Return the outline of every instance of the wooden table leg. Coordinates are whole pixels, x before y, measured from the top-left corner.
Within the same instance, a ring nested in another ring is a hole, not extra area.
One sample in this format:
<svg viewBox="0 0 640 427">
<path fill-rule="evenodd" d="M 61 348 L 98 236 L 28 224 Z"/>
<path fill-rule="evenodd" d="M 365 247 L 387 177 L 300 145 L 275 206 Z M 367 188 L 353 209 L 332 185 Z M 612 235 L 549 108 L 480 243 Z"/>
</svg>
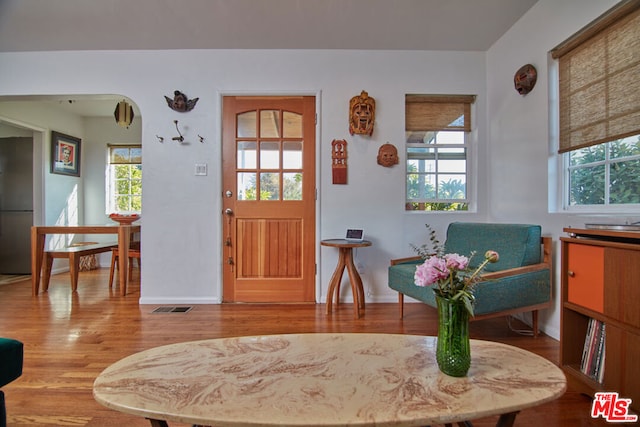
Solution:
<svg viewBox="0 0 640 427">
<path fill-rule="evenodd" d="M 42 269 L 45 243 L 45 235 L 38 233 L 37 227 L 33 226 L 31 229 L 31 269 L 32 291 L 32 295 L 35 296 L 39 293 L 40 278 Z"/>
<path fill-rule="evenodd" d="M 130 242 L 130 232 L 131 234 L 130 226 L 121 224 L 118 230 L 119 268 L 118 275 L 119 273 L 119 278 L 120 292 L 121 296 L 125 296 L 127 290 L 128 268 L 128 264 L 129 260 L 128 253 Z"/>
<path fill-rule="evenodd" d="M 46 253 L 45 254 L 44 267 L 44 271 L 42 279 L 42 288 L 43 292 L 47 292 L 49 287 L 51 272 L 52 272 L 53 258 L 52 256 Z"/>
<path fill-rule="evenodd" d="M 346 265 L 352 290 L 354 307 L 354 316 L 356 319 L 360 317 L 360 309 L 364 310 L 364 294 L 362 281 L 353 261 L 353 257 L 352 248 L 344 248 L 346 261 Z"/>
<path fill-rule="evenodd" d="M 512 427 L 514 424 L 516 416 L 519 412 L 519 411 L 509 413 L 500 415 L 498 422 L 497 421 L 496 427 Z"/>
<path fill-rule="evenodd" d="M 159 420 L 147 418 L 150 422 L 152 427 L 168 427 L 168 423 L 167 422 L 163 420 Z M 209 427 L 211 426 L 197 425 L 193 425 L 193 427 Z"/>
<path fill-rule="evenodd" d="M 340 249 L 339 257 L 337 266 L 332 276 L 328 290 L 326 301 L 326 313 L 330 314 L 332 310 L 332 306 L 334 294 L 335 294 L 335 299 L 336 307 L 339 303 L 340 285 L 345 267 L 345 258 L 342 249 Z"/>
<path fill-rule="evenodd" d="M 71 288 L 72 292 L 77 292 L 78 281 L 79 269 L 80 260 L 81 256 L 74 252 L 69 252 L 69 266 L 70 270 Z"/>
<path fill-rule="evenodd" d="M 168 427 L 168 423 L 167 422 L 163 420 L 159 420 L 147 418 L 150 422 L 152 427 Z"/>
</svg>

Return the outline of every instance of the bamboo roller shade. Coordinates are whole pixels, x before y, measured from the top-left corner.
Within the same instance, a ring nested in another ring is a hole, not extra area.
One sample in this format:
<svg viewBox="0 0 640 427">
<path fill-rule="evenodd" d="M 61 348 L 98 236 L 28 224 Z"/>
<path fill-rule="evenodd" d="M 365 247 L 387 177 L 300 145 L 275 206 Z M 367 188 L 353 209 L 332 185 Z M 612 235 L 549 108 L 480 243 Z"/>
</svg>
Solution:
<svg viewBox="0 0 640 427">
<path fill-rule="evenodd" d="M 453 95 L 449 96 L 435 95 L 406 95 L 405 110 L 405 130 L 410 131 L 431 131 L 454 130 L 463 130 L 469 132 L 471 129 L 471 121 L 470 106 L 475 100 L 475 96 L 467 95 Z M 461 116 L 465 116 L 463 122 L 456 122 Z"/>
<path fill-rule="evenodd" d="M 634 0 L 623 4 L 623 11 L 619 7 L 611 10 L 574 36 L 552 51 L 552 56 L 559 59 L 560 113 L 560 134 L 559 153 L 565 152 L 615 140 L 640 133 L 640 1 Z"/>
</svg>

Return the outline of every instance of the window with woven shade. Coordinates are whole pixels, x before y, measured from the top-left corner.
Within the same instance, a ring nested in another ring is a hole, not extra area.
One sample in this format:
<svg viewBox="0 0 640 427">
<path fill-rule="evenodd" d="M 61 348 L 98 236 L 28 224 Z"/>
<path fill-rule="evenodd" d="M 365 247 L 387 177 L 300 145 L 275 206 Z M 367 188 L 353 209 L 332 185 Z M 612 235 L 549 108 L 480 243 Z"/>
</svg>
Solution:
<svg viewBox="0 0 640 427">
<path fill-rule="evenodd" d="M 468 188 L 469 184 L 468 169 L 468 155 L 469 151 L 468 136 L 471 129 L 471 106 L 476 97 L 463 95 L 405 95 L 406 173 L 406 210 L 443 211 L 468 210 L 469 206 Z"/>
<path fill-rule="evenodd" d="M 565 206 L 570 207 L 587 206 L 605 208 L 640 204 L 640 0 L 623 1 L 553 50 L 552 57 L 558 60 L 559 92 L 559 152 L 565 158 Z"/>
</svg>

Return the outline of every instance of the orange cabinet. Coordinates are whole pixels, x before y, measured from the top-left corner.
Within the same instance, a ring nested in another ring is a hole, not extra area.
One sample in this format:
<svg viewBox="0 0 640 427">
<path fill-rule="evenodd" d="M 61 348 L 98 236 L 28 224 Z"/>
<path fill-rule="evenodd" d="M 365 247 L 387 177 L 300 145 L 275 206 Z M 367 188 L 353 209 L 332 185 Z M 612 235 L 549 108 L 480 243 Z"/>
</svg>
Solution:
<svg viewBox="0 0 640 427">
<path fill-rule="evenodd" d="M 567 277 L 568 293 L 567 300 L 572 303 L 585 307 L 603 314 L 604 306 L 604 247 L 591 246 L 575 243 L 571 243 L 566 246 L 567 264 Z"/>
</svg>

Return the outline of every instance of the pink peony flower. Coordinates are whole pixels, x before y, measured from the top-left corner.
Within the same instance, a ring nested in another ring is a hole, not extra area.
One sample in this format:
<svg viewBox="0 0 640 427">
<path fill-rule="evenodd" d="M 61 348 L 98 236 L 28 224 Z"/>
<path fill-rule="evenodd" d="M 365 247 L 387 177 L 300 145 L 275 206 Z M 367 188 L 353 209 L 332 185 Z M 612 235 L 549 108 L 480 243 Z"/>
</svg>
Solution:
<svg viewBox="0 0 640 427">
<path fill-rule="evenodd" d="M 423 264 L 417 266 L 414 278 L 416 285 L 424 287 L 424 286 L 428 286 L 433 284 L 440 280 L 443 280 L 447 278 L 449 274 L 445 260 L 436 256 L 432 256 L 426 260 Z"/>
<path fill-rule="evenodd" d="M 488 263 L 496 263 L 499 259 L 499 253 L 490 249 L 484 253 L 485 260 L 471 272 L 469 266 L 470 258 L 474 256 L 474 251 L 469 258 L 455 253 L 443 254 L 444 250 L 439 244 L 434 231 L 427 225 L 430 232 L 431 252 L 426 245 L 419 247 L 413 246 L 422 258 L 426 259 L 424 263 L 417 266 L 414 275 L 414 284 L 422 287 L 433 286 L 434 292 L 441 297 L 451 299 L 459 299 L 463 301 L 469 313 L 473 316 L 473 305 L 474 301 L 473 290 L 476 283 L 483 280 L 481 274 Z M 437 255 L 425 255 L 434 253 Z"/>
<path fill-rule="evenodd" d="M 462 271 L 467 268 L 469 262 L 469 258 L 460 255 L 455 253 L 451 254 L 447 254 L 444 256 L 446 263 L 447 268 L 450 270 L 455 270 Z"/>
</svg>

